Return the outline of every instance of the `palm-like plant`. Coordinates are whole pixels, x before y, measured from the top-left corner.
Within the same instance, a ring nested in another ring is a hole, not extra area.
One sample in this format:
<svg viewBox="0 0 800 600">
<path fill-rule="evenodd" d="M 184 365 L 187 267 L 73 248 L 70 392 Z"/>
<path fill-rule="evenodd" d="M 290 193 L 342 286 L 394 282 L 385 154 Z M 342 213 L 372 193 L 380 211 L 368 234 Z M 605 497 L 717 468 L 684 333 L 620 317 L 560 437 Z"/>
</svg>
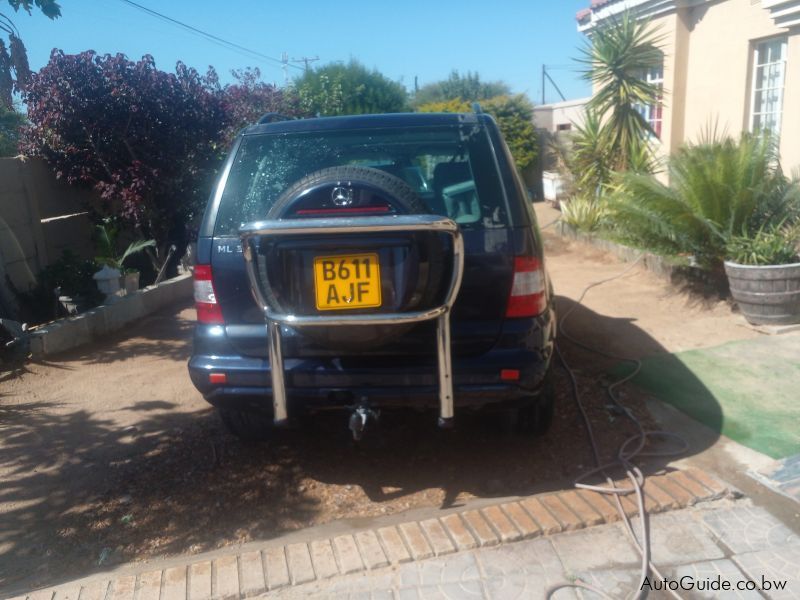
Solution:
<svg viewBox="0 0 800 600">
<path fill-rule="evenodd" d="M 583 50 L 578 62 L 583 65 L 584 77 L 592 83 L 595 92 L 587 107 L 590 112 L 603 118 L 602 134 L 610 157 L 609 166 L 612 170 L 623 171 L 629 168 L 632 157 L 638 157 L 641 165 L 641 153 L 649 153 L 649 136 L 654 133 L 638 109 L 642 106 L 654 105 L 662 101 L 662 90 L 644 79 L 647 71 L 663 64 L 663 54 L 659 48 L 661 37 L 645 20 L 638 19 L 629 12 L 624 12 L 620 17 L 610 19 L 593 30 L 591 40 Z"/>
<path fill-rule="evenodd" d="M 155 240 L 140 240 L 130 243 L 122 255 L 118 255 L 117 250 L 117 230 L 112 226 L 108 224 L 101 224 L 96 227 L 97 232 L 96 243 L 98 256 L 94 259 L 97 263 L 110 266 L 124 272 L 124 263 L 128 257 L 142 251 L 146 248 L 155 246 Z"/>
<path fill-rule="evenodd" d="M 726 248 L 732 237 L 750 234 L 756 229 L 785 218 L 790 205 L 795 202 L 796 188 L 783 176 L 778 161 L 778 152 L 774 141 L 767 136 L 744 133 L 738 141 L 728 138 L 705 139 L 696 145 L 682 148 L 669 161 L 670 185 L 664 185 L 651 176 L 629 173 L 620 175 L 619 185 L 609 204 L 617 235 L 626 240 L 664 254 L 690 254 L 702 265 L 711 268 L 719 267 L 726 254 Z"/>
<path fill-rule="evenodd" d="M 601 119 L 595 111 L 587 110 L 582 124 L 576 124 L 574 133 L 571 139 L 572 145 L 571 150 L 566 156 L 566 161 L 570 170 L 574 175 L 575 186 L 581 196 L 588 198 L 599 196 L 602 189 L 609 181 L 611 173 L 609 148 L 605 141 Z"/>
</svg>

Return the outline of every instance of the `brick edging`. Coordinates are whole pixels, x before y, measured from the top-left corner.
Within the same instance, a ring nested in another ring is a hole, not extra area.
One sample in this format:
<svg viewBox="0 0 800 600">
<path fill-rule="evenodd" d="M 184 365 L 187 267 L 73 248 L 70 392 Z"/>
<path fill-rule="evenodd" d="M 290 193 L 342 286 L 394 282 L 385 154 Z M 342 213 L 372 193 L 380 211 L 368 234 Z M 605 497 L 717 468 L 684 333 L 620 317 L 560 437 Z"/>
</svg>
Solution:
<svg viewBox="0 0 800 600">
<path fill-rule="evenodd" d="M 167 600 L 223 600 L 251 597 L 285 587 L 458 552 L 615 522 L 620 519 L 613 497 L 591 491 L 571 489 L 564 491 L 527 497 L 519 500 L 417 521 L 302 543 L 292 543 L 227 555 L 214 559 L 124 576 L 88 579 L 20 596 L 13 600 L 70 600 L 96 598 L 100 600 L 141 600 L 148 598 Z M 683 508 L 726 496 L 728 487 L 701 469 L 691 468 L 647 477 L 644 488 L 646 510 L 656 513 Z M 636 503 L 627 495 L 620 498 L 626 515 L 636 514 Z"/>
</svg>

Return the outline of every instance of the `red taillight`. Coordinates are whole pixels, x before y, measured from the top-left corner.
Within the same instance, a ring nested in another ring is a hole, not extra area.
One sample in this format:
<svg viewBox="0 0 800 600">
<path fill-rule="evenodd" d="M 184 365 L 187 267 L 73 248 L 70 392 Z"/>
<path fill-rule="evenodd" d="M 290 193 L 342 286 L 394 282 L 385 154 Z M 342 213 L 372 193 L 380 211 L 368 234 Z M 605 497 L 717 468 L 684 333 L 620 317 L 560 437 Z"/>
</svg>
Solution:
<svg viewBox="0 0 800 600">
<path fill-rule="evenodd" d="M 547 305 L 546 284 L 544 270 L 539 260 L 532 257 L 514 257 L 514 272 L 512 286 L 507 306 L 506 316 L 513 318 L 538 316 L 545 310 Z"/>
<path fill-rule="evenodd" d="M 506 381 L 518 381 L 520 378 L 520 371 L 517 369 L 501 369 L 500 376 L 501 380 Z"/>
<path fill-rule="evenodd" d="M 194 268 L 194 295 L 198 322 L 209 324 L 224 324 L 221 308 L 217 301 L 212 278 L 212 270 L 210 265 L 196 265 Z"/>
<path fill-rule="evenodd" d="M 209 383 L 216 385 L 223 385 L 227 383 L 227 377 L 225 373 L 209 373 Z"/>
</svg>

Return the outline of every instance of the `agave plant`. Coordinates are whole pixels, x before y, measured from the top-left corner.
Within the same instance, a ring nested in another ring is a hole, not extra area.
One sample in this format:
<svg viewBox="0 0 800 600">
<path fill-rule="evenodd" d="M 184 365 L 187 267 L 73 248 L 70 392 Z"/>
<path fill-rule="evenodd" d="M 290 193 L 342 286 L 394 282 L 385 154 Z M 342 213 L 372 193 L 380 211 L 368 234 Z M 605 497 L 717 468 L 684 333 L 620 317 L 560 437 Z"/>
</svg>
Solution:
<svg viewBox="0 0 800 600">
<path fill-rule="evenodd" d="M 96 226 L 97 234 L 96 238 L 97 250 L 98 256 L 94 259 L 100 264 L 107 265 L 121 271 L 125 270 L 124 265 L 125 261 L 132 255 L 142 251 L 146 248 L 155 246 L 155 240 L 140 240 L 130 243 L 122 255 L 118 255 L 117 250 L 117 230 L 111 224 L 101 224 Z"/>
<path fill-rule="evenodd" d="M 596 231 L 603 225 L 608 212 L 605 203 L 603 199 L 589 198 L 582 196 L 577 196 L 561 204 L 562 220 L 566 223 L 579 231 L 590 232 Z"/>
<path fill-rule="evenodd" d="M 719 267 L 726 254 L 726 248 L 732 237 L 751 234 L 759 228 L 783 221 L 796 201 L 797 189 L 781 173 L 776 145 L 769 136 L 744 133 L 739 140 L 728 138 L 703 139 L 699 144 L 682 148 L 669 161 L 670 184 L 666 185 L 649 176 L 632 173 L 620 175 L 617 190 L 608 204 L 616 234 L 626 240 L 664 254 L 691 254 L 701 265 L 711 268 Z"/>
<path fill-rule="evenodd" d="M 778 225 L 760 228 L 752 235 L 735 236 L 729 241 L 727 249 L 727 258 L 738 264 L 756 266 L 792 264 L 798 262 L 798 250 L 797 245 L 799 233 L 798 227 L 785 228 Z"/>
<path fill-rule="evenodd" d="M 624 171 L 630 169 L 632 158 L 639 157 L 638 168 L 642 167 L 641 154 L 650 152 L 649 137 L 655 133 L 639 111 L 639 106 L 656 104 L 661 101 L 662 91 L 659 87 L 645 80 L 644 73 L 663 64 L 663 54 L 659 48 L 662 38 L 650 24 L 626 11 L 619 18 L 612 18 L 593 30 L 591 40 L 583 50 L 578 62 L 583 65 L 584 77 L 592 83 L 595 92 L 587 107 L 589 112 L 602 117 L 602 137 L 609 157 L 608 166 L 611 170 Z"/>
</svg>

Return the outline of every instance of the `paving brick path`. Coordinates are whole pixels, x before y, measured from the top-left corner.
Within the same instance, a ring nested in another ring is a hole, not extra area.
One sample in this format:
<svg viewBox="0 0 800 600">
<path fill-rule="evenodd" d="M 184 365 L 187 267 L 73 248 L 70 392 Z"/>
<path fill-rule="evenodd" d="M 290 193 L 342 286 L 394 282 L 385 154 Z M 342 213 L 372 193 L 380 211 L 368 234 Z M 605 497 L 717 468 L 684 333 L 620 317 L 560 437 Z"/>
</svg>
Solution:
<svg viewBox="0 0 800 600">
<path fill-rule="evenodd" d="M 596 527 L 446 555 L 277 590 L 265 596 L 282 600 L 368 600 L 473 599 L 526 600 L 544 598 L 549 587 L 579 579 L 602 590 L 611 598 L 629 598 L 639 583 L 639 557 L 619 522 Z M 800 597 L 800 538 L 762 509 L 749 506 L 747 501 L 708 504 L 654 516 L 650 520 L 652 559 L 667 579 L 695 584 L 695 589 L 679 591 L 682 598 L 758 599 L 764 597 L 778 599 Z M 594 600 L 599 594 L 565 587 L 554 594 L 553 599 L 584 598 Z M 714 581 L 718 577 L 735 588 L 728 591 L 701 591 L 696 588 L 701 581 Z M 774 589 L 781 581 L 787 585 L 782 591 Z M 655 593 L 650 597 L 663 598 L 663 593 Z M 754 583 L 758 589 L 745 589 Z"/>
<path fill-rule="evenodd" d="M 468 562 L 485 549 L 497 546 L 515 549 L 518 545 L 509 543 L 576 531 L 601 524 L 612 525 L 618 536 L 622 536 L 618 515 L 610 497 L 592 492 L 568 490 L 433 518 L 302 543 L 293 543 L 282 546 L 266 545 L 262 548 L 204 560 L 194 556 L 190 564 L 121 575 L 98 576 L 19 596 L 14 600 L 200 600 L 251 597 L 278 590 L 288 593 L 311 584 L 324 586 L 335 578 L 390 572 L 393 578 L 386 589 L 402 589 L 403 574 L 412 572 L 425 561 L 453 555 L 473 557 L 457 559 Z M 729 491 L 722 483 L 697 468 L 648 477 L 645 484 L 646 505 L 650 514 L 689 507 L 701 502 L 721 498 Z M 607 548 L 598 545 L 589 549 L 587 553 L 602 562 L 608 558 Z M 536 552 L 550 553 L 551 541 L 537 540 L 532 547 Z M 634 502 L 626 501 L 623 506 L 631 514 L 635 513 Z M 490 574 L 491 570 L 477 573 L 475 581 Z M 721 528 L 714 521 L 707 524 L 713 532 Z M 569 564 L 570 570 L 581 571 L 581 564 Z M 570 544 L 569 537 L 553 544 Z M 711 559 L 721 558 L 725 555 L 711 553 Z M 590 537 L 602 527 L 584 533 Z M 552 557 L 542 555 L 545 562 Z"/>
</svg>

